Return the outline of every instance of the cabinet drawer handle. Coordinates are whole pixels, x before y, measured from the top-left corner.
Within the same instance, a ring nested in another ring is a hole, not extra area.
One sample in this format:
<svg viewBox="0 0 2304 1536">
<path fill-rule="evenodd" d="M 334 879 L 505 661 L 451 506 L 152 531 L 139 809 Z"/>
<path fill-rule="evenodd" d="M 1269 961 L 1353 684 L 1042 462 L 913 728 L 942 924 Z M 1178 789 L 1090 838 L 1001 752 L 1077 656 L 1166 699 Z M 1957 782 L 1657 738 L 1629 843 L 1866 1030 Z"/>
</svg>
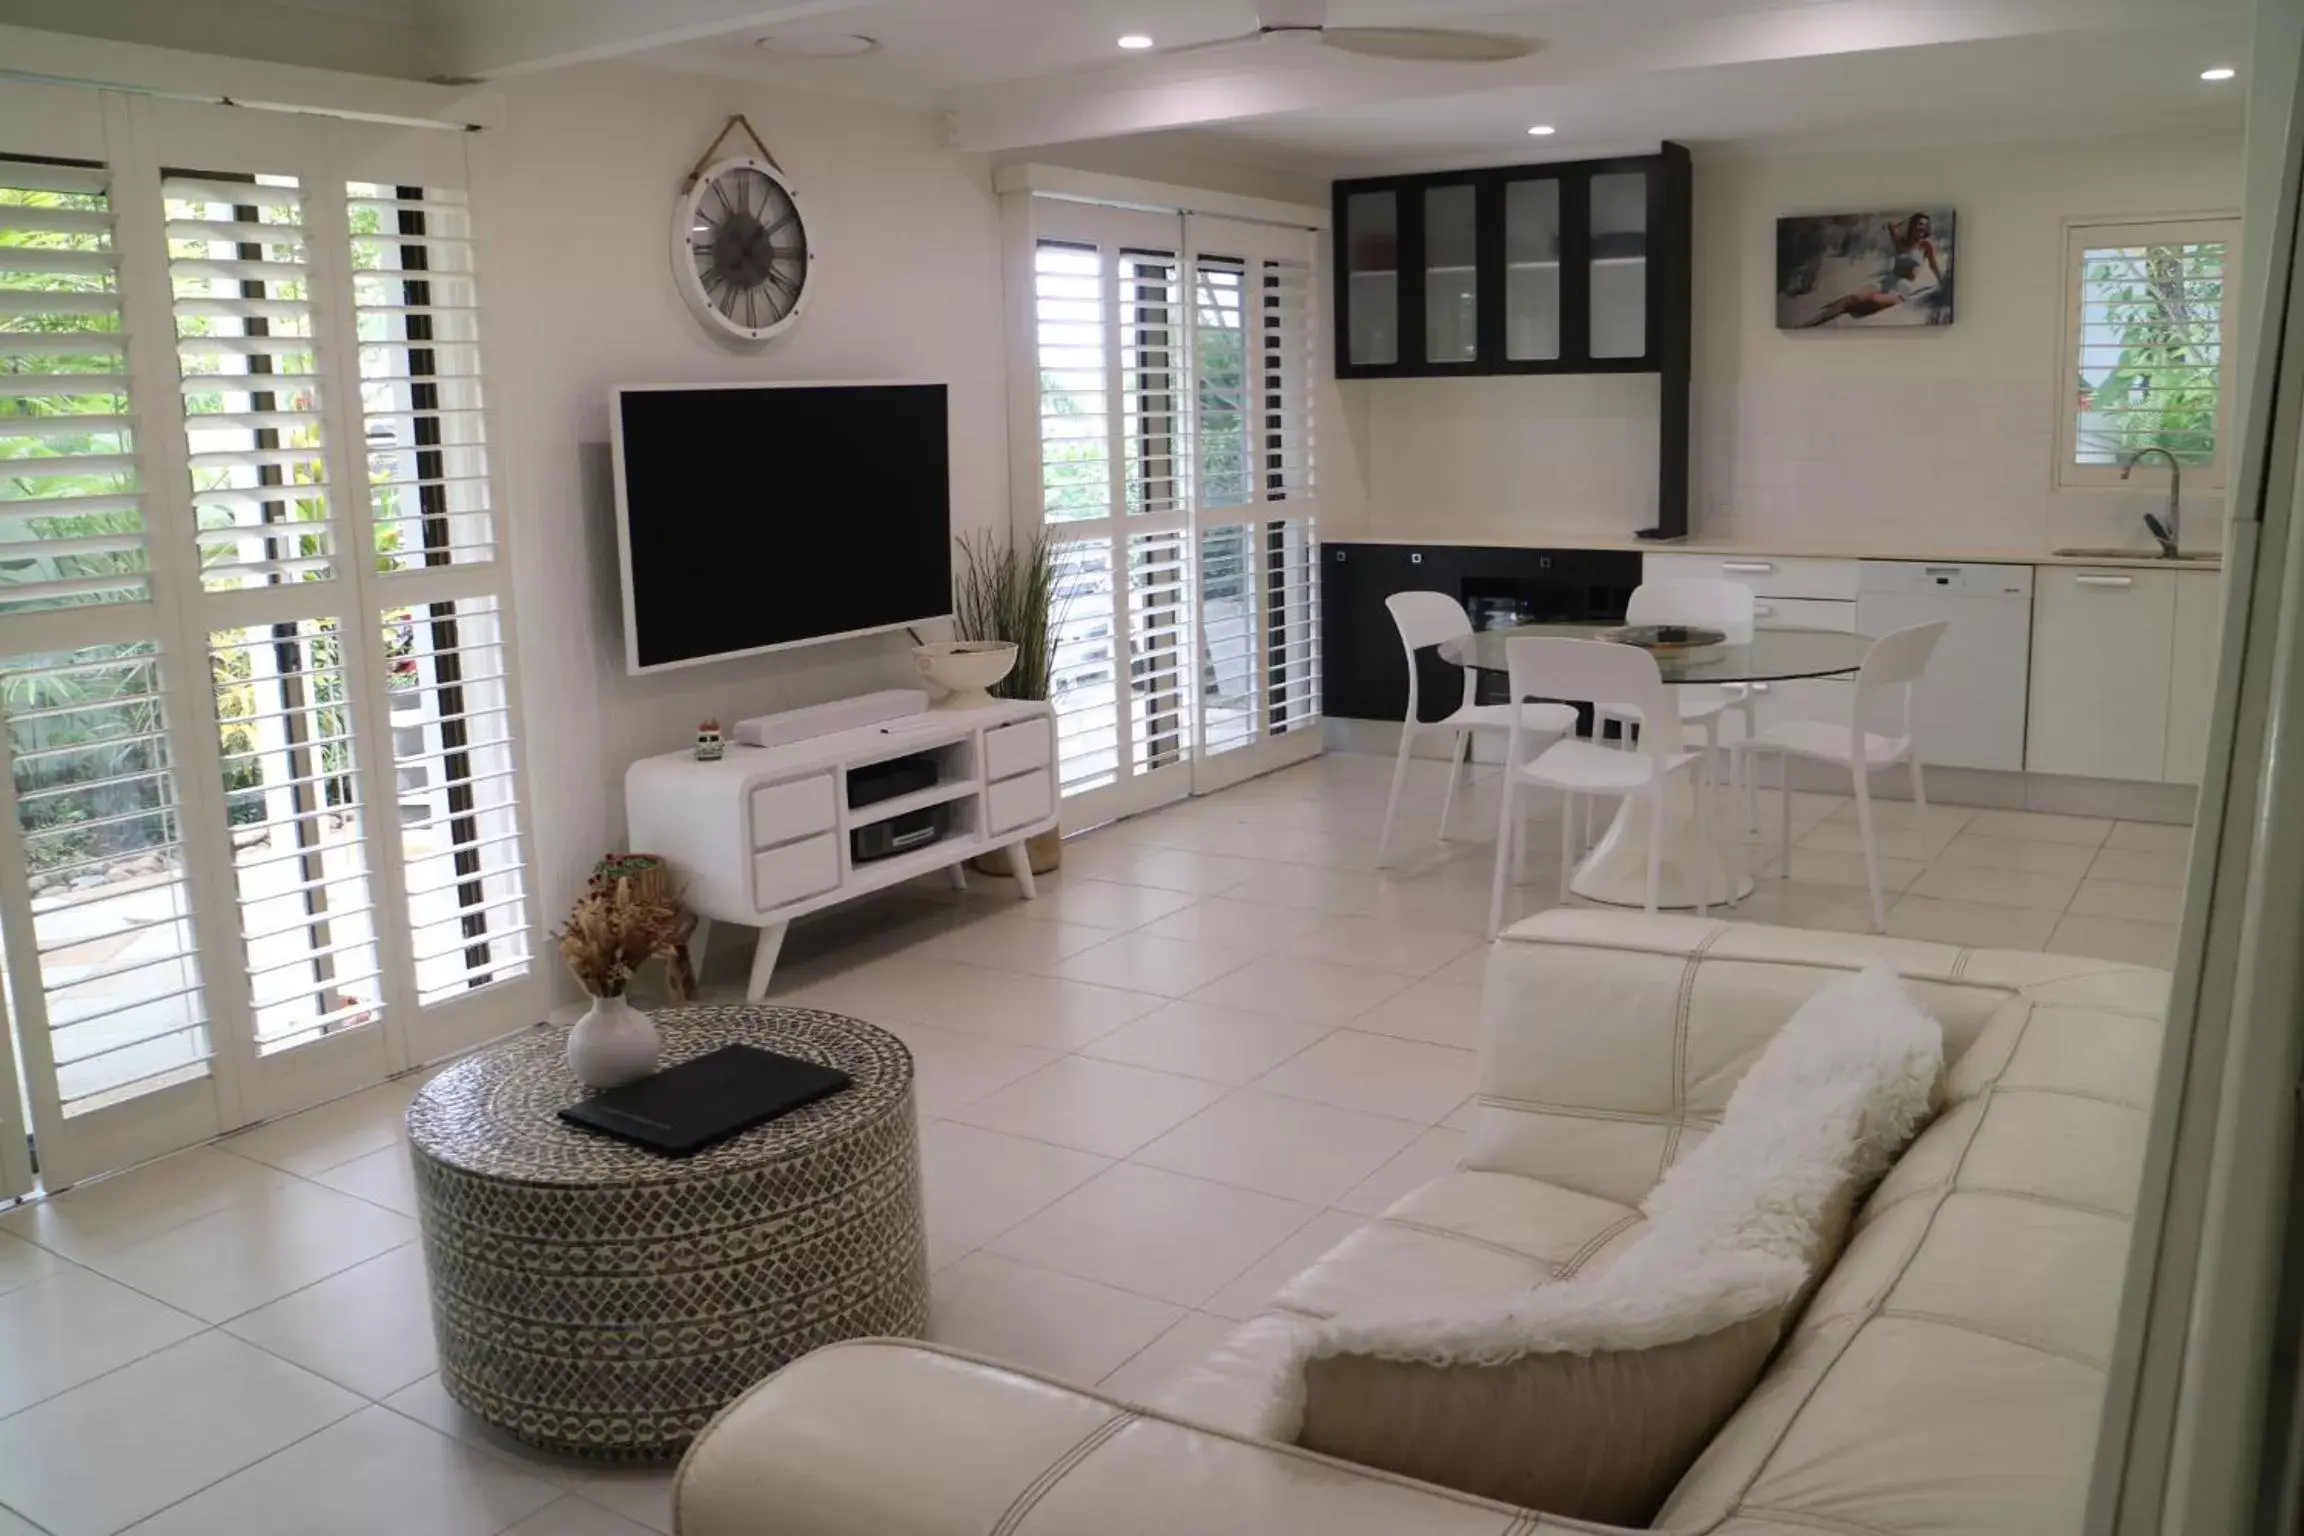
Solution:
<svg viewBox="0 0 2304 1536">
<path fill-rule="evenodd" d="M 1748 684 L 1751 691 L 1756 694 L 1764 694 L 1771 691 L 1772 685 L 1767 682 L 1761 681 Z"/>
<path fill-rule="evenodd" d="M 2078 586 L 2111 589 L 2126 589 L 2133 586 L 2133 578 L 2125 576 L 2101 575 L 2081 575 L 2074 578 Z"/>
<path fill-rule="evenodd" d="M 1765 603 L 1755 603 L 1754 608 L 1755 615 L 1761 617 L 1772 616 L 1775 612 L 1773 605 Z"/>
<path fill-rule="evenodd" d="M 1740 574 L 1769 574 L 1776 568 L 1769 562 L 1721 561 L 1721 568 L 1724 572 Z"/>
</svg>

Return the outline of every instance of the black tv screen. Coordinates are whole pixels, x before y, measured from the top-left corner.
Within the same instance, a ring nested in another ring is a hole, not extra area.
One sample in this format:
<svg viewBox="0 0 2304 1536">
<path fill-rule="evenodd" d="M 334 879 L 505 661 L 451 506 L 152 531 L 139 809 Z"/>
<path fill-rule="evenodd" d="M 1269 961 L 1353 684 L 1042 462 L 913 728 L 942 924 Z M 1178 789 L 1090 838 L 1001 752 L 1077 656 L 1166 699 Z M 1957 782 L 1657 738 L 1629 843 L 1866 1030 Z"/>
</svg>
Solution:
<svg viewBox="0 0 2304 1536">
<path fill-rule="evenodd" d="M 884 384 L 618 389 L 612 408 L 628 666 L 635 673 L 905 626 L 952 612 L 947 393 L 944 384 Z"/>
</svg>

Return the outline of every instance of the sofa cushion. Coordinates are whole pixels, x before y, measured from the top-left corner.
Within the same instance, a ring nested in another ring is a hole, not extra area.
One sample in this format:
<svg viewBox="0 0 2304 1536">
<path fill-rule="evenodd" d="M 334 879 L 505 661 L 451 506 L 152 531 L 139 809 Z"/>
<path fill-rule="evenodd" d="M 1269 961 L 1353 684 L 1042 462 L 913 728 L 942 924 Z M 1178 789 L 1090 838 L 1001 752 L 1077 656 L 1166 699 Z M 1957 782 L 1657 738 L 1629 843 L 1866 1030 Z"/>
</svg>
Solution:
<svg viewBox="0 0 2304 1536">
<path fill-rule="evenodd" d="M 1941 1069 L 1942 1032 L 1884 967 L 1834 978 L 1805 1000 L 1732 1090 L 1718 1132 L 1669 1172 L 1647 1202 L 1651 1225 L 1614 1264 L 1593 1271 L 1584 1262 L 1632 1223 L 1609 1220 L 1610 1202 L 1502 1174 L 1463 1173 L 1421 1189 L 1396 1206 L 1373 1235 L 1349 1241 L 1282 1297 L 1297 1316 L 1253 1328 L 1217 1352 L 1215 1366 L 1257 1433 L 1454 1488 L 1583 1519 L 1645 1522 L 1757 1378 L 1797 1297 L 1843 1237 L 1857 1187 L 1873 1182 L 1928 1113 Z M 1471 1299 L 1441 1296 L 1394 1269 L 1377 1289 L 1380 1299 L 1345 1308 L 1307 1308 L 1332 1273 L 1362 1277 L 1403 1230 L 1486 1251 L 1459 1263 L 1500 1287 L 1516 1264 L 1536 1267 L 1528 1285 Z"/>
<path fill-rule="evenodd" d="M 1858 1215 L 1853 1237 L 1766 1375 L 1659 1511 L 1656 1529 L 1697 1532 L 1740 1518 L 1825 1530 L 2005 1532 L 2049 1536 L 2080 1530 L 2148 1112 L 2165 976 L 2074 961 L 2051 968 L 2035 987 L 2006 1001 L 1949 1076 L 1950 1105 L 1913 1144 Z M 2058 957 L 1977 957 L 2014 970 Z"/>
<path fill-rule="evenodd" d="M 1780 1335 L 1784 1313 L 1772 1309 L 1705 1333 L 1647 1349 L 1536 1353 L 1500 1365 L 1441 1367 L 1362 1354 L 1316 1356 L 1306 1364 L 1306 1416 L 1294 1443 L 1318 1452 L 1521 1506 L 1623 1525 L 1643 1525 L 1698 1452 L 1752 1388 Z"/>
</svg>

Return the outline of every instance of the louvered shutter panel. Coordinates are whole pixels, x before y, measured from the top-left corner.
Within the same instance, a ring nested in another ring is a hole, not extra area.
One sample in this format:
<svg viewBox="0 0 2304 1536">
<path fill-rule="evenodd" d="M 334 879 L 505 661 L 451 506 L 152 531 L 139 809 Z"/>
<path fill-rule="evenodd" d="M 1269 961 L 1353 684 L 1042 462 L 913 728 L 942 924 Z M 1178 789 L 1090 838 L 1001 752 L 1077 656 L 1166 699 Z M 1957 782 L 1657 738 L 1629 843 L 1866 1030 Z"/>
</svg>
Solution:
<svg viewBox="0 0 2304 1536">
<path fill-rule="evenodd" d="M 462 191 L 434 186 L 354 181 L 345 187 L 362 418 L 379 591 L 406 596 L 381 612 L 381 651 L 409 951 L 417 1003 L 427 1010 L 534 972 L 519 762 L 515 751 L 509 645 L 494 572 L 496 540 L 479 310 L 481 282 L 468 200 Z"/>
<path fill-rule="evenodd" d="M 110 178 L 106 171 L 0 159 L 0 463 L 0 615 L 93 603 L 144 601 L 150 596 L 144 508 L 126 358 Z"/>
<path fill-rule="evenodd" d="M 1057 721 L 1060 791 L 1069 796 L 1110 785 L 1117 773 L 1119 746 L 1117 704 L 1118 673 L 1125 661 L 1116 610 L 1111 540 L 1056 541 L 1053 546 L 1054 584 L 1050 697 Z"/>
<path fill-rule="evenodd" d="M 186 866 L 186 846 L 157 645 L 130 643 L 0 661 L 0 712 L 5 715 L 19 846 L 30 893 L 30 956 L 16 956 L 12 1003 L 29 1070 L 68 1119 L 207 1072 L 211 1042 Z"/>
<path fill-rule="evenodd" d="M 337 555 L 326 464 L 310 249 L 306 238 L 304 192 L 293 176 L 236 176 L 168 174 L 162 182 L 184 416 L 203 586 L 212 591 L 330 578 Z"/>
<path fill-rule="evenodd" d="M 1268 259 L 1259 264 L 1263 321 L 1260 359 L 1258 442 L 1264 498 L 1276 510 L 1303 508 L 1303 515 L 1263 524 L 1265 730 L 1275 736 L 1317 725 L 1321 707 L 1318 546 L 1316 528 L 1316 331 L 1311 263 Z"/>
<path fill-rule="evenodd" d="M 379 963 L 354 730 L 338 620 L 329 617 L 262 624 L 212 635 L 211 650 L 226 807 L 257 1052 L 267 1054 L 378 1020 L 382 1010 Z"/>
<path fill-rule="evenodd" d="M 1191 666 L 1193 624 L 1191 538 L 1189 530 L 1133 533 L 1128 538 L 1129 667 L 1128 688 L 1132 769 L 1139 775 L 1188 761 L 1196 738 Z"/>
<path fill-rule="evenodd" d="M 383 643 L 390 693 L 390 729 L 416 985 L 420 1003 L 430 1007 L 468 990 L 528 974 L 532 936 L 526 898 L 517 765 L 514 756 L 505 638 L 495 599 L 479 597 L 427 603 L 385 614 Z"/>
<path fill-rule="evenodd" d="M 474 246 L 465 193 L 423 187 L 352 183 L 347 186 L 353 286 L 370 502 L 380 568 L 387 571 L 491 560 L 495 552 L 487 459 Z"/>
</svg>

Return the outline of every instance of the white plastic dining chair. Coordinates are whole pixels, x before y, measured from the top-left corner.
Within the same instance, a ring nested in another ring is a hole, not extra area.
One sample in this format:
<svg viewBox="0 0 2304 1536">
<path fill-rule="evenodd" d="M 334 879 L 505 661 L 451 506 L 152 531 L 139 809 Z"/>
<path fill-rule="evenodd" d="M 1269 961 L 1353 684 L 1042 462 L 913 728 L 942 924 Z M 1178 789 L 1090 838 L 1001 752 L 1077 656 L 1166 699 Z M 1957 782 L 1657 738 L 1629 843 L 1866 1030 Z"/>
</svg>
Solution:
<svg viewBox="0 0 2304 1536">
<path fill-rule="evenodd" d="M 1776 753 L 1783 796 L 1782 859 L 1779 878 L 1790 879 L 1792 864 L 1792 793 L 1789 762 L 1794 757 L 1835 764 L 1851 772 L 1875 933 L 1885 930 L 1885 913 L 1868 780 L 1871 771 L 1908 763 L 1916 826 L 1924 828 L 1926 812 L 1922 762 L 1915 748 L 1912 721 L 1913 690 L 1924 676 L 1934 652 L 1951 622 L 1939 620 L 1894 631 L 1873 642 L 1857 675 L 1847 722 L 1802 719 L 1779 722 L 1748 738 L 1740 747 L 1746 784 L 1755 770 L 1752 755 Z M 1868 729 L 1868 723 L 1891 722 L 1884 733 Z"/>
<path fill-rule="evenodd" d="M 1395 769 L 1383 819 L 1377 862 L 1384 865 L 1415 739 L 1422 733 L 1452 732 L 1448 775 L 1436 843 L 1445 843 L 1453 799 L 1473 735 L 1484 730 L 1502 737 L 1512 730 L 1515 716 L 1507 706 L 1477 704 L 1477 671 L 1465 666 L 1463 703 L 1443 720 L 1419 721 L 1418 652 L 1473 634 L 1471 622 L 1458 601 L 1438 591 L 1410 591 L 1393 594 L 1385 600 L 1403 644 L 1407 668 L 1408 698 Z M 1577 711 L 1565 705 L 1531 704 L 1525 721 L 1529 730 L 1557 736 L 1574 732 L 1577 724 Z"/>
<path fill-rule="evenodd" d="M 1716 578 L 1671 578 L 1643 583 L 1632 592 L 1626 611 L 1627 625 L 1679 625 L 1720 630 L 1730 645 L 1749 645 L 1756 625 L 1756 603 L 1752 589 L 1745 583 Z M 1753 693 L 1747 684 L 1680 684 L 1669 687 L 1683 726 L 1701 731 L 1706 752 L 1719 753 L 1728 745 L 1721 737 L 1721 722 L 1731 711 L 1741 719 L 1744 738 L 1754 734 Z M 1628 704 L 1611 703 L 1600 710 L 1602 717 L 1637 727 L 1645 722 L 1642 713 Z M 1737 760 L 1730 756 L 1730 786 L 1735 789 Z"/>
<path fill-rule="evenodd" d="M 1665 846 L 1667 788 L 1675 774 L 1694 766 L 1695 835 L 1701 841 L 1711 838 L 1709 754 L 1683 750 L 1680 719 L 1652 654 L 1628 645 L 1566 638 L 1522 637 L 1506 642 L 1512 705 L 1532 697 L 1630 705 L 1653 723 L 1630 750 L 1616 750 L 1568 735 L 1538 748 L 1518 722 L 1508 736 L 1489 926 L 1491 938 L 1501 930 L 1509 861 L 1515 864 L 1527 831 L 1517 798 L 1524 787 L 1552 788 L 1572 800 L 1580 794 L 1648 800 L 1649 822 L 1646 912 L 1657 911 Z M 1683 847 L 1673 849 L 1673 861 L 1696 894 L 1698 914 L 1706 913 L 1702 862 Z M 1565 899 L 1576 855 L 1575 817 L 1563 808 L 1559 886 Z"/>
</svg>

